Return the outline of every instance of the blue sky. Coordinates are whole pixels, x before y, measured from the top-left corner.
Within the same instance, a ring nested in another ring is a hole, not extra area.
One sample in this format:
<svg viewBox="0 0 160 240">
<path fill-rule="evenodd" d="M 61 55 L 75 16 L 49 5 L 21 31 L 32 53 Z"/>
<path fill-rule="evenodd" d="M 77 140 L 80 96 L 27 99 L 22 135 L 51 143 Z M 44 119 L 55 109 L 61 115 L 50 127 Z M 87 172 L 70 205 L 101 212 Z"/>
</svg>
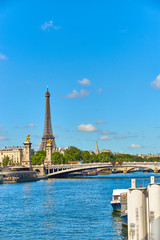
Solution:
<svg viewBox="0 0 160 240">
<path fill-rule="evenodd" d="M 56 143 L 58 147 L 75 146 L 83 150 L 94 150 L 97 140 L 100 149 L 110 149 L 114 152 L 135 153 L 160 153 L 160 63 L 159 59 L 160 53 L 160 5 L 157 1 L 137 0 L 133 1 L 127 0 L 122 1 L 118 0 L 110 1 L 106 0 L 96 1 L 67 1 L 61 0 L 57 1 L 49 0 L 44 1 L 26 0 L 22 1 L 18 0 L 7 1 L 0 0 L 0 147 L 17 145 L 22 146 L 27 134 L 31 134 L 31 140 L 35 149 L 39 146 L 43 132 L 45 105 L 45 94 L 47 83 L 51 94 L 51 107 L 53 131 L 56 137 Z"/>
</svg>

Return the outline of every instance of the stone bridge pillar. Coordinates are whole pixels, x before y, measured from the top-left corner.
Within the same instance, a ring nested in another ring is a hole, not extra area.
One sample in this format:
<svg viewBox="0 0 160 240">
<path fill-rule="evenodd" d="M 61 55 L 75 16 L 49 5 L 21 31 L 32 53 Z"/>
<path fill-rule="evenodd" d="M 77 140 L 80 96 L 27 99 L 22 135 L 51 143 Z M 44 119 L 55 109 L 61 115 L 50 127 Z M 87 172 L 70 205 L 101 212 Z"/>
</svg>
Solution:
<svg viewBox="0 0 160 240">
<path fill-rule="evenodd" d="M 127 169 L 124 169 L 123 172 L 125 175 L 127 173 Z"/>
<path fill-rule="evenodd" d="M 52 157 L 52 141 L 53 140 L 49 139 L 47 144 L 46 147 L 46 157 L 44 163 L 45 167 L 48 167 L 48 165 L 52 165 L 53 164 Z"/>
<path fill-rule="evenodd" d="M 45 176 L 45 169 L 44 164 L 40 164 L 42 165 L 34 165 L 32 166 L 33 170 L 37 172 L 39 175 L 44 176 Z"/>
<path fill-rule="evenodd" d="M 26 138 L 26 142 L 25 140 L 24 145 L 23 155 L 22 162 L 21 161 L 22 166 L 29 167 L 31 169 L 32 169 L 31 154 L 31 147 L 30 136 L 29 134 Z"/>
</svg>

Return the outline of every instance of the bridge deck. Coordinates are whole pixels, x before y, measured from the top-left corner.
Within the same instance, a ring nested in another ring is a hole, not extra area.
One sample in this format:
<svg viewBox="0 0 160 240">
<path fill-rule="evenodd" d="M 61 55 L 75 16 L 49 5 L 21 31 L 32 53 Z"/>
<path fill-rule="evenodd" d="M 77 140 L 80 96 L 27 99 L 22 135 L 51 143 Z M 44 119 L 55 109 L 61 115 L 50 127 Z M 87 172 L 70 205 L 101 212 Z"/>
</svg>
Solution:
<svg viewBox="0 0 160 240">
<path fill-rule="evenodd" d="M 48 177 L 52 177 L 64 174 L 67 174 L 80 171 L 96 169 L 103 168 L 114 168 L 123 170 L 127 170 L 127 171 L 131 169 L 143 167 L 141 168 L 149 168 L 155 170 L 159 170 L 160 168 L 160 163 L 156 162 L 125 162 L 121 164 L 114 165 L 110 162 L 106 162 L 108 163 L 101 163 L 83 164 L 75 164 L 69 165 L 71 164 L 59 165 L 53 165 L 49 166 L 49 169 L 57 170 L 56 172 L 50 173 L 49 172 Z"/>
</svg>

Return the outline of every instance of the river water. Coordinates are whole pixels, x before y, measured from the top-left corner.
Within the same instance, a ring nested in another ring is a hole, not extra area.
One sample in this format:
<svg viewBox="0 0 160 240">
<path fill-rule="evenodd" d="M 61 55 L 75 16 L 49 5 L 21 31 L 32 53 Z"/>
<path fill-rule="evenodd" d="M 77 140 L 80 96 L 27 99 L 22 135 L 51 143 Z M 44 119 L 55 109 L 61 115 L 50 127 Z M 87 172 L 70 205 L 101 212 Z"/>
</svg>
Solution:
<svg viewBox="0 0 160 240">
<path fill-rule="evenodd" d="M 113 213 L 110 204 L 110 200 L 113 189 L 120 188 L 129 188 L 131 184 L 131 178 L 137 178 L 137 184 L 138 188 L 141 184 L 146 187 L 150 181 L 149 176 L 155 174 L 139 174 L 119 174 L 113 175 L 73 179 L 53 179 L 29 183 L 11 184 L 4 184 L 0 185 L 0 239 L 4 240 L 8 239 L 12 240 L 16 239 L 31 240 L 47 240 L 52 239 L 61 240 L 65 239 L 72 240 L 114 240 L 127 239 L 127 227 L 122 227 L 119 214 Z M 160 182 L 160 174 L 156 174 L 157 180 L 155 181 Z"/>
</svg>

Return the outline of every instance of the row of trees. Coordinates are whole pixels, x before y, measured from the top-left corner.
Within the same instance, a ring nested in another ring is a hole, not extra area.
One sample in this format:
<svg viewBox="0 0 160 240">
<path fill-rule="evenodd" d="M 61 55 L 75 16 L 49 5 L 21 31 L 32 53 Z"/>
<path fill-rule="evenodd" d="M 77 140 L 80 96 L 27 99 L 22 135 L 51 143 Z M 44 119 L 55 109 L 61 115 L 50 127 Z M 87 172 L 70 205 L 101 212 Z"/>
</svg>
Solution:
<svg viewBox="0 0 160 240">
<path fill-rule="evenodd" d="M 55 165 L 60 164 L 67 164 L 70 162 L 74 162 L 79 161 L 84 163 L 103 162 L 112 162 L 114 166 L 116 162 L 120 163 L 129 161 L 130 162 L 144 162 L 142 161 L 152 162 L 157 161 L 155 162 L 160 162 L 160 157 L 143 158 L 138 156 L 127 154 L 120 154 L 114 155 L 111 153 L 107 152 L 103 152 L 96 155 L 92 155 L 87 151 L 83 151 L 75 147 L 69 147 L 71 148 L 66 150 L 64 155 L 58 152 L 53 152 L 52 155 L 53 162 Z M 32 164 L 34 165 L 38 165 L 43 164 L 46 157 L 46 152 L 42 150 L 43 151 L 38 151 L 33 155 L 31 156 Z M 3 160 L 3 166 L 7 166 L 9 164 L 13 166 L 14 165 L 15 165 L 9 157 L 5 157 Z"/>
<path fill-rule="evenodd" d="M 69 147 L 71 148 L 66 150 L 64 155 L 58 152 L 54 152 L 52 155 L 53 162 L 55 165 L 58 164 L 67 164 L 70 162 L 80 161 L 84 163 L 103 162 L 112 162 L 113 164 L 117 162 L 121 163 L 122 162 L 128 162 L 126 161 L 133 162 L 141 162 L 145 161 L 149 162 L 156 161 L 160 162 L 160 158 L 159 157 L 153 158 L 141 158 L 143 157 L 127 154 L 120 154 L 114 155 L 111 153 L 107 152 L 103 152 L 96 155 L 92 155 L 87 151 L 82 151 L 79 149 L 75 147 Z M 46 156 L 46 152 L 44 151 L 37 151 L 36 154 L 31 157 L 33 166 L 34 165 L 36 164 L 40 164 L 44 163 L 44 160 Z"/>
</svg>

